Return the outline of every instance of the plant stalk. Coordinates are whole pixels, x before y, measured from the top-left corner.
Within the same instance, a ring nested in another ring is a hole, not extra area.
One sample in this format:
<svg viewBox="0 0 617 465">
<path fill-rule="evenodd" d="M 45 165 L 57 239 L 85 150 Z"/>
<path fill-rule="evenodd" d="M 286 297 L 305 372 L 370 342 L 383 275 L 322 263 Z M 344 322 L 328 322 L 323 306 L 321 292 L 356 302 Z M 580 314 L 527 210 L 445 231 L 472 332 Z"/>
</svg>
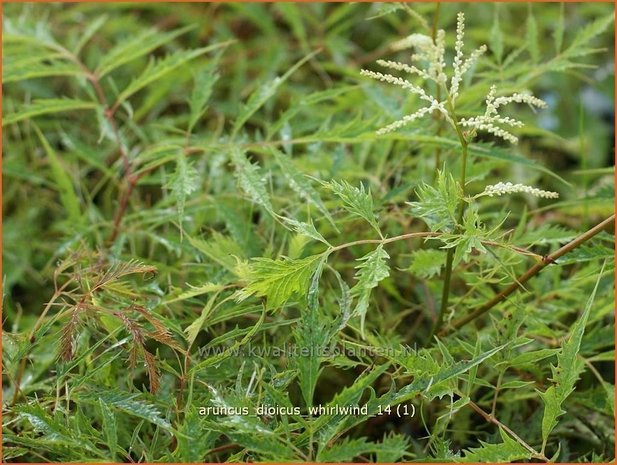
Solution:
<svg viewBox="0 0 617 465">
<path fill-rule="evenodd" d="M 461 171 L 460 184 L 462 192 L 458 213 L 457 220 L 455 227 L 461 223 L 463 219 L 466 205 L 465 196 L 466 190 L 465 186 L 466 182 L 466 170 L 468 154 L 468 143 L 458 123 L 452 102 L 448 96 L 448 105 L 457 135 L 461 145 Z M 432 329 L 428 342 L 430 342 L 442 327 L 445 314 L 447 310 L 449 299 L 451 284 L 451 280 L 453 268 L 453 261 L 456 247 L 452 247 L 447 250 L 444 280 L 441 303 L 439 313 L 436 321 Z"/>
<path fill-rule="evenodd" d="M 456 331 L 465 325 L 486 313 L 495 306 L 503 301 L 518 289 L 523 288 L 523 284 L 533 277 L 550 264 L 554 263 L 557 259 L 570 252 L 614 224 L 615 218 L 615 213 L 608 218 L 562 247 L 547 256 L 530 268 L 523 274 L 517 278 L 515 282 L 495 296 L 489 301 L 466 316 L 455 321 L 451 326 L 440 331 L 439 335 L 444 336 Z"/>
</svg>

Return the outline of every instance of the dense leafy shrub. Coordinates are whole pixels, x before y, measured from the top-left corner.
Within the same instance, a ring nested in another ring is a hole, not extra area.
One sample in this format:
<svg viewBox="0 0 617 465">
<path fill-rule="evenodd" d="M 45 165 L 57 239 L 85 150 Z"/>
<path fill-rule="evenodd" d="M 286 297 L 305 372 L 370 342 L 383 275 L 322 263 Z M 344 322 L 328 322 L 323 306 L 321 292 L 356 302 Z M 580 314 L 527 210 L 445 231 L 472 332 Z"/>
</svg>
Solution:
<svg viewBox="0 0 617 465">
<path fill-rule="evenodd" d="M 609 461 L 614 453 L 613 128 L 612 4 L 162 4 L 7 4 L 3 16 L 3 449 L 5 461 L 489 461 Z"/>
</svg>

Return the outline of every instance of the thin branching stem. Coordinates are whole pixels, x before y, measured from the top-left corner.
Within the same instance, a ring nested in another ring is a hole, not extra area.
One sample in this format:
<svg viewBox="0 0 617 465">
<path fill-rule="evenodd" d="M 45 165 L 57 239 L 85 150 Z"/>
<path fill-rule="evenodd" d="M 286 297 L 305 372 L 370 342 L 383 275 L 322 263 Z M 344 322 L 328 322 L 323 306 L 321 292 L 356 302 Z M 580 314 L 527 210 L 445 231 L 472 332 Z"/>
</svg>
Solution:
<svg viewBox="0 0 617 465">
<path fill-rule="evenodd" d="M 468 142 L 463 133 L 457 119 L 451 99 L 448 96 L 448 107 L 450 112 L 453 125 L 459 139 L 461 147 L 461 172 L 460 185 L 462 192 L 462 197 L 459 203 L 459 207 L 457 221 L 457 225 L 462 222 L 465 210 L 466 202 L 464 199 L 466 190 L 465 188 L 466 180 L 466 169 L 468 154 Z M 449 298 L 451 287 L 451 280 L 453 269 L 453 263 L 456 247 L 450 247 L 447 252 L 441 303 L 440 310 L 428 341 L 430 342 L 443 325 L 444 317 L 448 307 Z"/>
<path fill-rule="evenodd" d="M 541 460 L 548 462 L 550 460 L 542 453 L 537 451 L 526 442 L 512 430 L 506 425 L 501 422 L 493 415 L 486 412 L 473 401 L 469 401 L 469 406 L 481 416 L 488 422 L 494 424 L 502 429 L 522 446 L 529 452 L 530 452 L 533 458 Z"/>
<path fill-rule="evenodd" d="M 511 294 L 520 289 L 524 289 L 523 284 L 536 275 L 547 266 L 553 263 L 559 258 L 575 249 L 595 236 L 613 225 L 615 220 L 615 213 L 603 221 L 552 253 L 544 257 L 516 279 L 516 281 L 496 295 L 490 300 L 467 315 L 455 321 L 448 327 L 443 329 L 439 334 L 444 336 L 458 330 L 470 322 L 478 318 L 506 299 Z"/>
<path fill-rule="evenodd" d="M 81 61 L 78 56 L 61 46 L 56 46 L 55 48 L 81 69 L 94 90 L 99 102 L 103 107 L 103 115 L 111 128 L 123 165 L 123 172 L 126 185 L 121 191 L 118 203 L 118 207 L 114 216 L 112 230 L 108 239 L 108 243 L 113 243 L 119 234 L 120 225 L 128 204 L 128 202 L 139 178 L 133 174 L 133 167 L 127 152 L 123 145 L 118 125 L 114 116 L 117 106 L 110 107 L 104 92 L 99 78 L 96 73 L 88 68 L 86 64 Z"/>
</svg>

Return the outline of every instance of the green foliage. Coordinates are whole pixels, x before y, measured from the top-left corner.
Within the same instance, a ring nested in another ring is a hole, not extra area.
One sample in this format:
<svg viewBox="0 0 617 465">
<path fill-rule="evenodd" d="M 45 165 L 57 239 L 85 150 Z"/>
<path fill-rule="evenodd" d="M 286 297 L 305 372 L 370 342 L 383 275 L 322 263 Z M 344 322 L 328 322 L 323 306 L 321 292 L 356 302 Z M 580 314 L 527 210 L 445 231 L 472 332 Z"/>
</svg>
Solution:
<svg viewBox="0 0 617 465">
<path fill-rule="evenodd" d="M 390 273 L 387 261 L 390 257 L 381 244 L 376 249 L 358 260 L 361 262 L 356 266 L 357 271 L 356 276 L 357 282 L 351 290 L 352 295 L 357 296 L 358 300 L 354 310 L 354 314 L 360 316 L 361 322 L 361 332 L 364 336 L 364 326 L 365 318 L 369 305 L 369 301 L 372 289 L 378 286 L 379 282 L 388 277 Z"/>
<path fill-rule="evenodd" d="M 244 153 L 238 150 L 234 150 L 231 155 L 232 160 L 236 167 L 236 174 L 238 181 L 240 187 L 253 202 L 261 206 L 269 213 L 274 214 L 273 209 L 267 189 L 267 179 L 261 174 L 258 166 L 250 162 L 246 157 Z"/>
<path fill-rule="evenodd" d="M 422 219 L 429 227 L 433 231 L 439 231 L 452 232 L 457 222 L 456 216 L 458 208 L 458 204 L 462 194 L 460 186 L 454 179 L 452 175 L 439 171 L 436 188 L 426 183 L 417 189 L 418 202 L 409 202 L 412 213 Z"/>
<path fill-rule="evenodd" d="M 76 4 L 8 2 L 3 6 L 3 339 L 3 461 L 12 462 L 238 463 L 243 462 L 610 462 L 614 460 L 614 234 L 610 220 L 601 231 L 595 227 L 614 214 L 613 122 L 613 5 L 609 3 L 330 3 L 204 3 Z M 491 186 L 520 185 L 516 195 L 489 195 Z M 558 198 L 531 195 L 542 191 L 557 192 Z M 395 131 L 376 131 L 398 120 Z"/>
<path fill-rule="evenodd" d="M 343 208 L 350 213 L 363 219 L 367 222 L 380 234 L 381 234 L 374 212 L 373 201 L 370 191 L 366 191 L 363 184 L 358 187 L 353 186 L 345 181 L 339 181 L 333 180 L 328 182 L 324 182 L 323 185 L 334 193 L 343 203 Z"/>
<path fill-rule="evenodd" d="M 240 265 L 238 271 L 239 277 L 247 283 L 240 295 L 241 300 L 253 295 L 266 297 L 269 308 L 276 308 L 282 306 L 289 299 L 294 296 L 305 296 L 308 291 L 310 280 L 320 262 L 322 255 L 314 255 L 301 259 L 290 259 L 284 257 L 276 260 L 265 258 L 254 258 L 248 266 Z"/>
<path fill-rule="evenodd" d="M 176 168 L 170 179 L 167 187 L 170 189 L 177 203 L 178 221 L 181 229 L 184 216 L 184 211 L 187 197 L 197 190 L 200 185 L 200 178 L 199 174 L 193 165 L 186 157 L 184 153 L 180 152 L 177 157 Z"/>
<path fill-rule="evenodd" d="M 559 417 L 566 413 L 562 408 L 563 403 L 574 390 L 575 385 L 584 366 L 584 361 L 578 357 L 583 336 L 598 286 L 598 281 L 580 318 L 574 323 L 568 338 L 557 355 L 557 366 L 551 366 L 553 385 L 540 395 L 544 403 L 544 413 L 542 421 L 542 450 L 546 446 L 549 436 L 557 424 Z"/>
<path fill-rule="evenodd" d="M 488 443 L 482 443 L 482 447 L 478 448 L 472 448 L 465 453 L 462 462 L 481 463 L 499 463 L 516 462 L 529 459 L 533 456 L 527 449 L 510 437 L 500 428 L 500 434 L 503 442 L 494 444 Z"/>
<path fill-rule="evenodd" d="M 8 114 L 3 115 L 3 127 L 37 116 L 53 114 L 77 110 L 95 109 L 99 106 L 96 103 L 92 102 L 64 98 L 66 99 L 36 99 L 30 104 Z"/>
</svg>

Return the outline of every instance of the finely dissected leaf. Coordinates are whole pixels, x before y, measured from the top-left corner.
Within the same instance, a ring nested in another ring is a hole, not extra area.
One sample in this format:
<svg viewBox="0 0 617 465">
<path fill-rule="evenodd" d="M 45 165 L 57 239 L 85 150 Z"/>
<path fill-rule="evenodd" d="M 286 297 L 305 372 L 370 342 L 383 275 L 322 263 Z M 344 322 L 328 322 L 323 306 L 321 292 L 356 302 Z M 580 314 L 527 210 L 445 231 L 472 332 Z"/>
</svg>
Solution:
<svg viewBox="0 0 617 465">
<path fill-rule="evenodd" d="M 384 373 L 388 368 L 390 364 L 386 363 L 368 370 L 356 378 L 351 386 L 345 388 L 338 392 L 334 397 L 327 405 L 331 407 L 337 406 L 344 407 L 358 406 L 364 392 L 372 386 L 376 379 Z M 343 423 L 349 420 L 350 416 L 341 412 L 330 415 L 320 415 L 312 424 L 312 432 L 317 436 L 319 443 L 322 447 L 328 443 L 337 433 L 342 430 Z M 350 417 L 355 419 L 359 422 L 363 422 L 364 418 Z M 304 436 L 308 436 L 309 432 L 304 432 L 300 439 Z"/>
<path fill-rule="evenodd" d="M 547 358 L 552 357 L 557 353 L 558 349 L 541 349 L 534 351 L 526 352 L 516 356 L 509 360 L 502 362 L 511 366 L 520 367 L 531 364 L 535 365 L 539 361 Z"/>
<path fill-rule="evenodd" d="M 385 436 L 382 441 L 375 450 L 376 454 L 376 463 L 392 463 L 401 461 L 408 453 L 407 451 L 410 447 L 411 440 L 407 435 L 391 433 Z"/>
<path fill-rule="evenodd" d="M 328 242 L 316 229 L 314 225 L 311 220 L 307 223 L 288 218 L 282 218 L 283 221 L 293 228 L 294 231 L 302 235 L 306 236 L 330 246 Z"/>
<path fill-rule="evenodd" d="M 38 403 L 30 404 L 17 405 L 15 411 L 19 418 L 28 420 L 37 433 L 43 434 L 37 439 L 40 441 L 50 442 L 65 446 L 82 448 L 86 450 L 95 457 L 105 457 L 102 453 L 94 447 L 88 436 L 78 431 L 73 431 L 63 423 L 61 416 L 48 414 Z"/>
<path fill-rule="evenodd" d="M 376 249 L 363 257 L 359 259 L 360 264 L 356 266 L 357 272 L 355 277 L 358 281 L 351 291 L 353 295 L 358 296 L 358 301 L 354 310 L 354 314 L 361 317 L 361 332 L 364 336 L 364 323 L 367 310 L 372 289 L 378 286 L 379 282 L 389 276 L 389 268 L 387 261 L 390 257 L 384 249 L 381 243 Z"/>
<path fill-rule="evenodd" d="M 230 272 L 235 273 L 238 259 L 245 258 L 245 252 L 232 238 L 217 232 L 213 232 L 211 237 L 207 242 L 201 239 L 188 237 L 190 244 L 205 255 L 211 260 L 215 262 Z"/>
<path fill-rule="evenodd" d="M 409 447 L 409 439 L 402 435 L 391 434 L 385 437 L 381 443 L 371 442 L 364 438 L 353 439 L 347 438 L 322 449 L 318 452 L 317 459 L 320 462 L 338 463 L 349 462 L 354 462 L 355 458 L 369 454 L 375 454 L 377 463 L 394 463 L 400 460 L 408 454 L 407 450 Z"/>
<path fill-rule="evenodd" d="M 43 434 L 45 439 L 56 442 L 62 442 L 66 444 L 75 446 L 78 442 L 67 428 L 50 415 L 38 404 L 32 405 L 21 405 L 17 406 L 16 411 L 19 417 L 28 420 L 30 424 L 34 427 L 36 431 Z"/>
<path fill-rule="evenodd" d="M 424 184 L 417 189 L 417 195 L 419 200 L 416 202 L 407 202 L 411 207 L 412 213 L 418 216 L 424 220 L 432 231 L 437 231 L 452 232 L 456 224 L 456 215 L 462 192 L 460 186 L 454 179 L 452 175 L 444 172 L 438 172 L 437 188 L 427 184 Z"/>
<path fill-rule="evenodd" d="M 373 397 L 367 403 L 367 411 L 369 416 L 377 414 L 380 408 L 386 405 L 394 406 L 410 400 L 414 398 L 419 394 L 427 394 L 435 386 L 443 385 L 477 366 L 503 349 L 506 346 L 498 346 L 473 358 L 474 359 L 457 362 L 447 367 L 436 365 L 430 376 L 423 372 L 421 376 L 417 376 L 409 383 L 399 390 L 392 390 L 379 397 Z M 333 434 L 351 429 L 356 425 L 363 422 L 365 418 L 354 416 L 347 416 L 345 417 L 338 417 L 329 433 Z M 397 362 L 395 357 L 392 362 Z"/>
<path fill-rule="evenodd" d="M 559 19 L 555 25 L 555 28 L 553 32 L 553 36 L 555 45 L 556 52 L 558 55 L 561 51 L 563 40 L 563 36 L 565 25 L 565 5 L 562 3 L 560 6 L 560 12 Z"/>
<path fill-rule="evenodd" d="M 305 63 L 318 53 L 318 50 L 309 54 L 300 60 L 295 64 L 282 76 L 274 78 L 273 80 L 259 86 L 250 96 L 246 103 L 242 108 L 234 124 L 232 131 L 232 135 L 236 135 L 239 130 L 276 92 L 279 87 L 298 69 Z"/>
<path fill-rule="evenodd" d="M 485 230 L 481 222 L 475 205 L 471 205 L 465 211 L 462 224 L 462 233 L 459 237 L 454 237 L 445 241 L 446 243 L 442 248 L 446 248 L 456 247 L 453 260 L 453 266 L 456 267 L 462 261 L 469 262 L 473 253 L 484 254 L 488 252 L 481 241 L 485 239 L 490 240 L 491 232 Z"/>
<path fill-rule="evenodd" d="M 298 374 L 299 384 L 306 407 L 313 406 L 313 398 L 320 372 L 321 361 L 323 357 L 324 348 L 330 337 L 330 333 L 322 322 L 314 321 L 302 321 L 299 328 L 295 331 L 295 339 L 298 345 L 298 353 L 295 357 L 295 363 L 298 369 Z"/>
<path fill-rule="evenodd" d="M 538 30 L 537 23 L 530 4 L 526 24 L 526 43 L 533 62 L 538 62 L 540 57 L 540 53 L 538 43 Z"/>
<path fill-rule="evenodd" d="M 78 110 L 95 109 L 99 107 L 96 103 L 68 98 L 66 99 L 38 99 L 33 101 L 33 103 L 22 108 L 16 112 L 3 115 L 2 125 L 5 126 L 27 119 L 37 116 Z"/>
<path fill-rule="evenodd" d="M 196 407 L 190 407 L 178 429 L 177 439 L 178 445 L 173 454 L 174 461 L 185 463 L 197 463 L 203 460 L 208 450 L 213 447 L 214 443 L 218 436 L 218 433 L 209 429 L 206 422 L 202 416 L 200 416 Z"/>
<path fill-rule="evenodd" d="M 606 30 L 614 22 L 615 18 L 614 13 L 610 14 L 598 19 L 579 30 L 571 44 L 563 53 L 563 55 L 569 58 L 577 57 L 596 52 L 597 50 L 586 47 L 591 41 Z"/>
<path fill-rule="evenodd" d="M 27 61 L 17 62 L 6 64 L 3 61 L 2 78 L 3 83 L 7 83 L 21 81 L 29 79 L 58 76 L 79 76 L 83 74 L 83 70 L 73 63 L 48 58 L 40 56 L 41 60 L 36 62 Z"/>
<path fill-rule="evenodd" d="M 256 415 L 242 415 L 234 414 L 232 415 L 218 417 L 215 422 L 211 422 L 211 428 L 229 436 L 235 442 L 242 445 L 252 451 L 256 451 L 268 457 L 277 458 L 297 459 L 284 437 L 275 432 Z M 242 407 L 240 401 L 231 400 L 231 396 L 227 397 L 223 397 L 219 391 L 210 385 L 209 387 L 212 394 L 211 401 L 212 405 L 218 406 L 228 409 L 235 407 Z"/>
<path fill-rule="evenodd" d="M 503 34 L 500 27 L 499 16 L 499 5 L 495 3 L 494 8 L 494 12 L 493 21 L 490 33 L 490 46 L 495 56 L 498 63 L 501 63 L 503 56 Z"/>
<path fill-rule="evenodd" d="M 193 129 L 198 121 L 206 111 L 208 101 L 211 95 L 214 85 L 219 77 L 218 73 L 216 71 L 216 66 L 219 60 L 217 59 L 208 66 L 201 69 L 195 77 L 194 82 L 193 91 L 189 100 L 190 114 L 188 128 L 188 132 L 192 132 Z"/>
<path fill-rule="evenodd" d="M 353 439 L 347 438 L 319 451 L 316 459 L 320 462 L 338 463 L 351 462 L 357 462 L 356 457 L 363 456 L 366 460 L 366 454 L 376 454 L 378 463 L 393 463 L 398 461 L 407 454 L 406 450 L 409 446 L 409 440 L 401 435 L 391 435 L 385 437 L 382 443 L 371 442 L 364 438 Z"/>
<path fill-rule="evenodd" d="M 614 249 L 600 244 L 583 244 L 582 246 L 578 247 L 561 258 L 556 261 L 559 265 L 569 265 L 575 263 L 587 262 L 593 260 L 609 260 L 614 257 Z"/>
<path fill-rule="evenodd" d="M 229 43 L 221 43 L 197 49 L 180 51 L 173 53 L 158 61 L 151 61 L 147 68 L 143 71 L 141 75 L 133 80 L 118 96 L 114 106 L 117 106 L 142 89 L 152 83 L 155 82 L 184 64 L 208 52 L 221 47 L 227 46 Z"/>
<path fill-rule="evenodd" d="M 208 293 L 221 291 L 225 287 L 225 285 L 208 282 L 200 286 L 192 286 L 188 283 L 187 285 L 189 289 L 185 291 L 174 297 L 165 300 L 165 304 L 170 304 L 176 302 L 185 300 L 201 295 Z"/>
<path fill-rule="evenodd" d="M 85 28 L 81 34 L 79 40 L 75 46 L 73 50 L 73 55 L 78 56 L 83 47 L 90 41 L 99 30 L 103 26 L 104 26 L 108 19 L 108 15 L 104 14 L 99 16 L 90 22 Z"/>
<path fill-rule="evenodd" d="M 107 404 L 101 399 L 99 399 L 99 406 L 101 410 L 103 422 L 102 427 L 106 437 L 107 445 L 110 451 L 112 461 L 116 461 L 116 451 L 118 442 L 117 427 L 116 417 Z"/>
<path fill-rule="evenodd" d="M 183 28 L 164 33 L 153 29 L 148 30 L 141 33 L 128 40 L 123 41 L 104 54 L 96 69 L 96 73 L 100 79 L 114 70 L 119 67 L 142 56 L 146 55 L 155 49 L 167 43 L 171 42 L 177 37 L 194 28 L 192 26 L 188 26 Z"/>
<path fill-rule="evenodd" d="M 72 181 L 67 173 L 66 168 L 62 166 L 60 159 L 37 126 L 33 126 L 44 148 L 50 163 L 54 180 L 60 195 L 61 201 L 65 209 L 70 222 L 77 225 L 82 223 L 82 218 L 80 208 L 80 201 L 74 189 Z"/>
<path fill-rule="evenodd" d="M 317 192 L 310 183 L 308 177 L 304 175 L 295 168 L 292 161 L 288 156 L 277 150 L 273 149 L 272 152 L 290 187 L 304 200 L 318 209 L 331 224 L 334 224 L 331 216 Z"/>
<path fill-rule="evenodd" d="M 311 277 L 307 299 L 307 306 L 302 313 L 302 319 L 298 327 L 294 332 L 294 337 L 298 345 L 299 353 L 293 358 L 298 370 L 298 378 L 305 405 L 310 408 L 313 404 L 313 397 L 320 371 L 320 367 L 326 345 L 331 337 L 331 333 L 328 329 L 327 324 L 319 313 L 318 303 L 319 281 L 327 260 L 327 255 L 323 254 L 320 259 Z"/>
<path fill-rule="evenodd" d="M 608 27 L 614 23 L 614 15 L 611 13 L 590 23 L 578 31 L 574 39 L 566 51 L 563 54 L 569 57 L 581 56 L 594 50 L 587 49 L 585 46 L 596 37 L 604 32 Z"/>
<path fill-rule="evenodd" d="M 184 218 L 184 210 L 187 197 L 189 196 L 199 188 L 201 180 L 199 173 L 194 167 L 192 163 L 188 160 L 185 153 L 179 152 L 176 159 L 176 168 L 167 185 L 167 188 L 170 189 L 177 203 L 178 217 L 178 221 L 181 231 Z"/>
<path fill-rule="evenodd" d="M 552 431 L 558 423 L 558 418 L 567 412 L 561 407 L 565 401 L 574 390 L 575 384 L 584 368 L 584 362 L 578 356 L 585 329 L 603 271 L 603 265 L 593 291 L 579 319 L 574 323 L 567 339 L 563 344 L 561 350 L 557 355 L 557 366 L 551 365 L 553 385 L 540 395 L 544 403 L 544 413 L 542 421 L 542 452 L 545 448 Z"/>
<path fill-rule="evenodd" d="M 266 258 L 256 258 L 251 260 L 247 269 L 242 271 L 241 278 L 247 283 L 240 297 L 244 299 L 252 295 L 267 297 L 268 307 L 273 308 L 280 307 L 289 299 L 294 296 L 302 298 L 308 294 L 310 280 L 322 259 L 323 255 L 319 254 L 300 259 L 288 259 L 284 258 L 275 260 Z"/>
<path fill-rule="evenodd" d="M 515 440 L 509 437 L 507 433 L 500 427 L 500 432 L 503 442 L 495 444 L 487 443 L 481 440 L 482 447 L 476 448 L 471 448 L 466 451 L 463 458 L 458 460 L 460 462 L 485 463 L 499 463 L 518 462 L 524 460 L 528 460 L 532 457 L 532 453 Z"/>
<path fill-rule="evenodd" d="M 441 273 L 441 269 L 444 267 L 446 259 L 446 254 L 443 250 L 429 249 L 421 249 L 413 252 L 411 265 L 406 270 L 419 277 L 427 279 L 437 276 Z"/>
<path fill-rule="evenodd" d="M 103 403 L 109 407 L 114 407 L 130 415 L 141 418 L 166 430 L 171 430 L 172 428 L 170 423 L 162 417 L 160 411 L 154 406 L 148 402 L 138 399 L 139 393 L 129 393 L 116 390 L 100 390 L 78 395 L 82 400 L 98 404 Z"/>
<path fill-rule="evenodd" d="M 215 302 L 216 302 L 219 292 L 216 292 L 208 301 L 206 305 L 203 308 L 201 313 L 199 317 L 192 322 L 185 330 L 187 340 L 189 344 L 189 347 L 192 346 L 198 334 L 203 327 L 207 319 L 210 315 Z"/>
<path fill-rule="evenodd" d="M 317 461 L 322 462 L 336 463 L 353 462 L 355 457 L 372 452 L 374 444 L 370 442 L 365 438 L 354 439 L 346 438 L 345 439 L 331 446 L 320 450 L 317 456 Z"/>
<path fill-rule="evenodd" d="M 325 187 L 329 189 L 338 197 L 342 200 L 344 209 L 353 214 L 362 218 L 366 221 L 381 235 L 381 232 L 374 212 L 373 201 L 370 191 L 366 191 L 362 183 L 359 188 L 352 186 L 344 180 L 340 181 L 333 180 L 328 182 L 321 182 Z"/>
<path fill-rule="evenodd" d="M 241 150 L 234 148 L 231 153 L 232 160 L 236 169 L 236 174 L 240 187 L 253 202 L 261 206 L 272 215 L 275 215 L 267 189 L 267 181 L 265 177 L 261 175 L 259 167 L 249 161 Z"/>
<path fill-rule="evenodd" d="M 581 29 L 577 34 L 569 47 L 555 57 L 544 65 L 547 70 L 564 71 L 573 68 L 577 68 L 586 65 L 572 60 L 572 59 L 591 55 L 602 50 L 600 50 L 589 46 L 589 42 L 602 33 L 614 22 L 613 13 L 598 19 Z M 556 34 L 563 30 L 563 18 L 555 30 Z M 561 40 L 558 45 L 561 46 Z"/>
</svg>

